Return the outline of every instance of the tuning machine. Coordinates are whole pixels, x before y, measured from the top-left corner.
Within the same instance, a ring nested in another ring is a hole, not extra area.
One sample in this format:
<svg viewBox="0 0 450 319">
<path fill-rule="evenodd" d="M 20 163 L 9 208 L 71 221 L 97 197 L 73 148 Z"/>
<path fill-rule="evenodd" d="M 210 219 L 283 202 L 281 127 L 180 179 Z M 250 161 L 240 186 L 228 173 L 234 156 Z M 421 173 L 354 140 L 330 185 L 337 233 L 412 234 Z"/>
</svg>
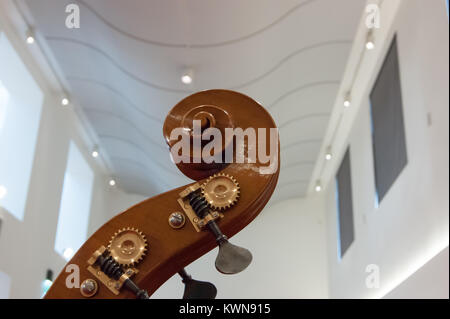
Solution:
<svg viewBox="0 0 450 319">
<path fill-rule="evenodd" d="M 143 233 L 134 228 L 129 227 L 121 229 L 114 234 L 111 239 L 107 248 L 103 246 L 96 250 L 88 261 L 88 271 L 92 274 L 114 294 L 118 296 L 123 286 L 131 291 L 140 299 L 148 299 L 149 297 L 146 291 L 140 288 L 130 279 L 139 272 L 134 266 L 143 259 L 147 250 L 147 241 Z"/>
<path fill-rule="evenodd" d="M 239 197 L 239 186 L 234 178 L 228 175 L 222 174 L 217 174 L 209 178 L 202 187 L 197 183 L 192 185 L 181 192 L 178 201 L 197 231 L 201 231 L 206 226 L 213 234 L 219 247 L 219 252 L 215 262 L 215 265 L 218 271 L 225 274 L 235 274 L 241 272 L 251 263 L 252 257 L 251 253 L 247 249 L 231 244 L 226 236 L 221 231 L 216 222 L 217 219 L 225 217 L 222 213 L 211 209 L 212 206 L 225 209 L 236 203 Z M 218 201 L 224 205 L 217 205 Z"/>
</svg>

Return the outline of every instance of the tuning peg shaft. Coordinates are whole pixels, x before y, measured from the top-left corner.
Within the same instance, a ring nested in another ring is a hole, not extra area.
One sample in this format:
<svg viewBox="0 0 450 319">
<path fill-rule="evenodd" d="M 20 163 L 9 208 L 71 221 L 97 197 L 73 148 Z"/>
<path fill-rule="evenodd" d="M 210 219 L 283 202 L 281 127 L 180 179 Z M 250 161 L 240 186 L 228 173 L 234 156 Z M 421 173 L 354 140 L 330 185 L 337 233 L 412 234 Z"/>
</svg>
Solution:
<svg viewBox="0 0 450 319">
<path fill-rule="evenodd" d="M 252 254 L 246 249 L 232 244 L 228 242 L 228 238 L 224 235 L 217 224 L 214 220 L 210 220 L 207 224 L 207 226 L 214 236 L 219 246 L 219 252 L 215 262 L 216 269 L 223 274 L 235 274 L 244 270 L 252 262 Z M 203 218 L 210 213 L 211 209 L 208 203 L 199 190 L 195 190 L 188 195 L 190 205 L 199 218 Z"/>
</svg>

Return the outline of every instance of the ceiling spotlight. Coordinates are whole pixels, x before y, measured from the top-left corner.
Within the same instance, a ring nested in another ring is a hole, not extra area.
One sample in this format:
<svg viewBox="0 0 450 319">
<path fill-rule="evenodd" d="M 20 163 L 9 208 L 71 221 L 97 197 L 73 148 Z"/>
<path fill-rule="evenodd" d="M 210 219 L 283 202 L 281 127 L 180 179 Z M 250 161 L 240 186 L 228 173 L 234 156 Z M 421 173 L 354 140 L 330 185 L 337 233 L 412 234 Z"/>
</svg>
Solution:
<svg viewBox="0 0 450 319">
<path fill-rule="evenodd" d="M 332 157 L 331 146 L 328 146 L 326 150 L 325 157 L 325 158 L 328 162 L 329 159 L 330 161 Z"/>
<path fill-rule="evenodd" d="M 351 96 L 350 92 L 347 92 L 344 98 L 344 100 L 343 104 L 345 107 L 349 107 L 351 104 Z"/>
<path fill-rule="evenodd" d="M 69 100 L 67 97 L 63 97 L 65 98 L 62 98 L 61 103 L 61 105 L 66 106 L 68 105 L 70 101 Z"/>
<path fill-rule="evenodd" d="M 99 153 L 98 146 L 95 146 L 94 149 L 93 149 L 91 154 L 93 158 L 97 158 L 99 155 Z"/>
<path fill-rule="evenodd" d="M 366 44 L 365 45 L 367 50 L 371 50 L 375 48 L 374 38 L 373 36 L 373 32 L 371 31 L 370 30 L 367 34 L 366 40 Z"/>
<path fill-rule="evenodd" d="M 33 44 L 34 42 L 35 41 L 33 36 L 29 35 L 30 36 L 27 36 L 26 40 L 28 44 Z"/>
<path fill-rule="evenodd" d="M 182 83 L 187 84 L 191 84 L 193 81 L 193 71 L 190 69 L 184 71 L 181 77 L 181 79 Z"/>
<path fill-rule="evenodd" d="M 316 192 L 320 192 L 322 189 L 321 184 L 319 180 L 316 181 L 315 190 Z"/>
<path fill-rule="evenodd" d="M 50 269 L 48 269 L 46 275 L 45 279 L 42 281 L 41 286 L 41 296 L 43 297 L 47 292 L 50 288 L 53 283 L 53 271 Z"/>
<path fill-rule="evenodd" d="M 114 179 L 110 179 L 109 181 L 109 185 L 111 186 L 115 186 L 116 185 L 116 181 Z"/>
<path fill-rule="evenodd" d="M 34 33 L 31 29 L 29 29 L 26 34 L 26 42 L 29 44 L 33 44 L 35 42 Z"/>
<path fill-rule="evenodd" d="M 4 185 L 0 185 L 0 199 L 4 198 L 6 196 L 7 192 L 7 190 L 5 186 Z"/>
</svg>

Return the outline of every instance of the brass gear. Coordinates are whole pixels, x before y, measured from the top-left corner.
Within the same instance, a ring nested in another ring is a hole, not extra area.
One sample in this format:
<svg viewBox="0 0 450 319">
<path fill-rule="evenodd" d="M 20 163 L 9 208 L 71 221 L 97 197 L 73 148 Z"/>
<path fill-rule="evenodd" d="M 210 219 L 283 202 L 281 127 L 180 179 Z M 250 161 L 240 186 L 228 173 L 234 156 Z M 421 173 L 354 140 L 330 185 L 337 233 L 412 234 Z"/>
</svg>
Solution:
<svg viewBox="0 0 450 319">
<path fill-rule="evenodd" d="M 147 241 L 144 234 L 137 229 L 129 227 L 118 230 L 112 237 L 109 243 L 108 248 L 110 252 L 111 257 L 120 264 L 124 266 L 131 266 L 141 261 L 146 254 L 147 248 Z"/>
<path fill-rule="evenodd" d="M 235 204 L 239 198 L 240 192 L 240 188 L 238 182 L 231 176 L 223 173 L 219 173 L 209 177 L 206 181 L 202 186 L 202 193 L 204 197 L 209 204 L 212 209 L 219 210 L 224 210 L 229 208 Z"/>
</svg>

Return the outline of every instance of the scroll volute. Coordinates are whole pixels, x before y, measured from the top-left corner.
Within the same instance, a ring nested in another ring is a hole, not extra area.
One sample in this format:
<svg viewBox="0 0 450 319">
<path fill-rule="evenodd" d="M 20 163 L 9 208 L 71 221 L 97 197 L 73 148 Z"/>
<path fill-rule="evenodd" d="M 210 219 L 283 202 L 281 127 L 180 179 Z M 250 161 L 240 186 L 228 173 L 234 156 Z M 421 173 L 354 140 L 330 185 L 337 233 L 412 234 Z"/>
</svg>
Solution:
<svg viewBox="0 0 450 319">
<path fill-rule="evenodd" d="M 114 233 L 120 229 L 128 227 L 138 228 L 146 237 L 148 242 L 148 253 L 136 267 L 139 271 L 132 280 L 151 295 L 159 286 L 183 268 L 212 249 L 216 246 L 215 238 L 210 232 L 204 231 L 197 232 L 188 220 L 182 228 L 176 229 L 169 226 L 168 218 L 172 212 L 182 211 L 178 202 L 179 194 L 189 185 L 186 185 L 148 199 L 115 216 L 94 233 L 77 252 L 68 264 L 78 265 L 80 273 L 80 283 L 93 276 L 87 269 L 87 262 L 94 252 L 102 245 L 106 246 Z M 213 126 L 223 130 L 228 127 L 255 128 L 276 128 L 275 123 L 266 110 L 251 98 L 236 92 L 224 90 L 211 90 L 197 93 L 185 98 L 171 110 L 164 124 L 164 136 L 171 147 L 177 142 L 170 139 L 171 132 L 174 128 L 181 127 L 187 128 L 186 132 L 190 133 L 191 119 L 199 119 L 205 128 Z M 258 160 L 254 163 L 207 164 L 203 163 L 178 163 L 178 167 L 185 175 L 202 183 L 206 177 L 219 171 L 231 175 L 239 182 L 241 193 L 238 203 L 224 212 L 224 217 L 217 222 L 225 236 L 231 237 L 253 220 L 265 206 L 274 191 L 278 179 L 279 169 L 279 150 L 277 145 L 277 169 L 271 174 L 260 174 L 260 169 L 268 165 Z M 83 298 L 78 288 L 67 288 L 66 283 L 68 273 L 63 270 L 48 292 L 45 298 Z M 134 298 L 133 294 L 125 290 L 121 291 L 119 295 L 115 295 L 100 283 L 98 293 L 91 298 Z M 223 150 L 231 145 L 230 141 L 223 140 Z"/>
<path fill-rule="evenodd" d="M 210 93 L 206 95 L 202 92 L 190 96 L 178 103 L 170 112 L 166 119 L 163 129 L 164 137 L 172 152 L 171 156 L 172 160 L 178 158 L 177 167 L 188 177 L 195 180 L 205 178 L 221 170 L 226 166 L 225 161 L 225 149 L 232 146 L 232 139 L 227 139 L 225 129 L 228 128 L 234 129 L 235 125 L 233 117 L 233 109 L 230 105 L 230 101 L 218 98 L 217 92 L 209 91 Z M 213 138 L 212 136 L 208 139 L 203 138 L 212 127 L 220 131 L 220 143 L 216 144 L 218 147 L 208 152 L 202 152 L 204 148 Z M 189 141 L 189 153 L 183 153 L 182 148 L 178 148 L 176 145 L 184 141 Z M 194 121 L 198 121 L 197 129 L 194 129 Z"/>
</svg>

